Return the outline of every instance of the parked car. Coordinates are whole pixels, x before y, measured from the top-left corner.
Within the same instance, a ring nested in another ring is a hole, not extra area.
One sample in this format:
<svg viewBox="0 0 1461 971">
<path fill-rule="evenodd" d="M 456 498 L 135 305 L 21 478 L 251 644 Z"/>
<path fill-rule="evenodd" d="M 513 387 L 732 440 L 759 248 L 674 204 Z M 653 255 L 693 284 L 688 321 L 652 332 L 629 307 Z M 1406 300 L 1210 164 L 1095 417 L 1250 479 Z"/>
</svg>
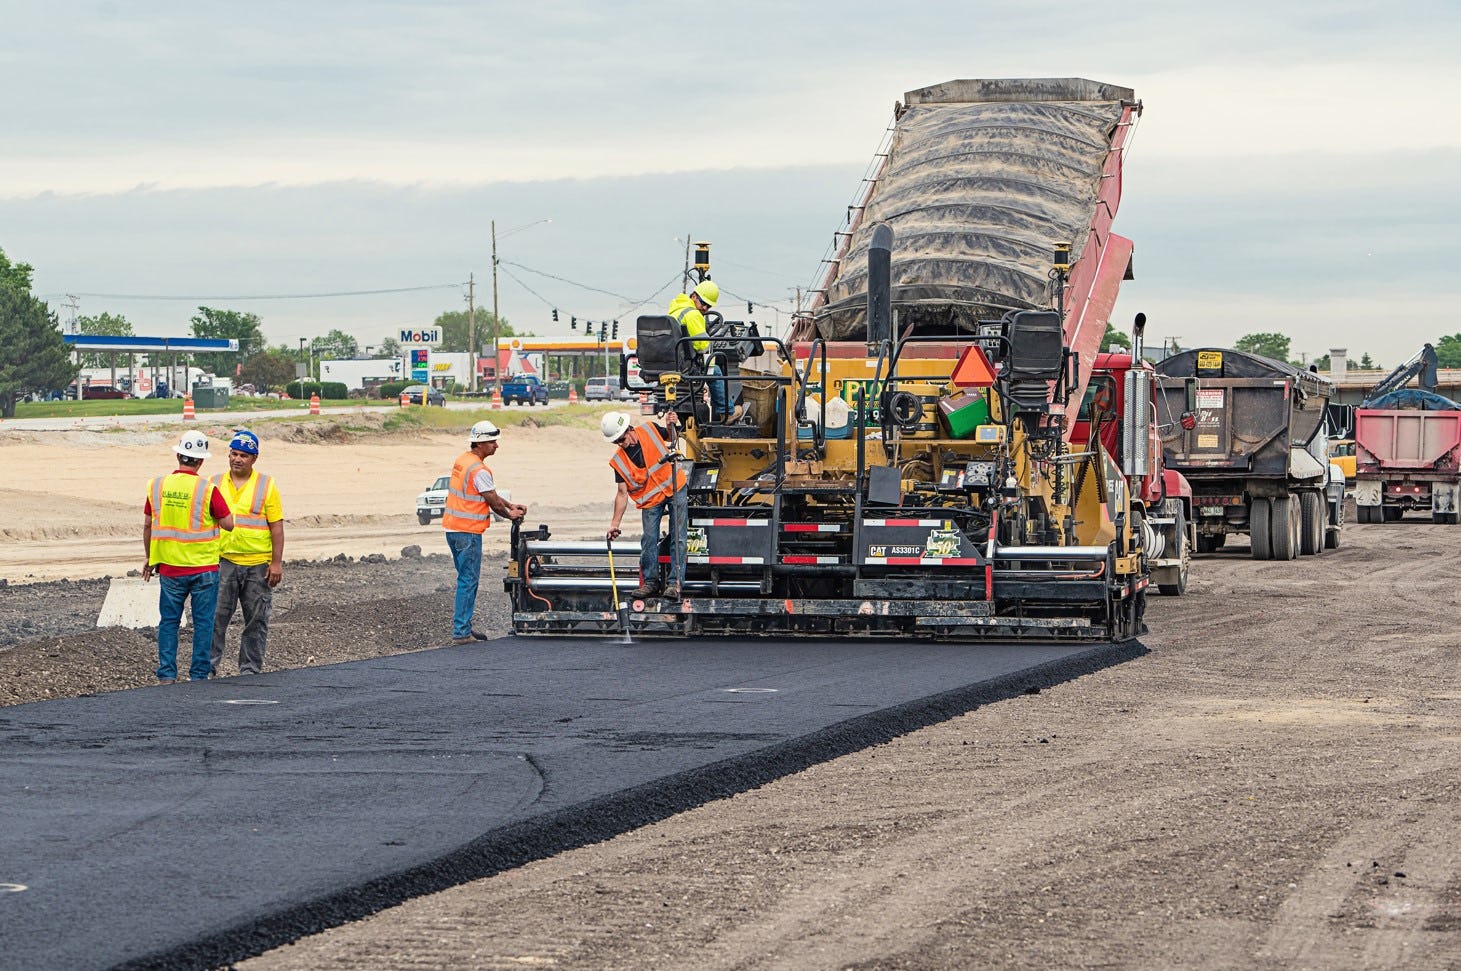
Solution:
<svg viewBox="0 0 1461 971">
<path fill-rule="evenodd" d="M 82 396 L 88 400 L 113 399 L 127 399 L 132 396 L 122 389 L 109 385 L 92 384 L 83 388 L 81 392 Z"/>
<path fill-rule="evenodd" d="M 537 375 L 521 374 L 512 377 L 501 385 L 502 399 L 505 405 L 526 404 L 531 406 L 539 404 L 547 405 L 549 401 L 548 389 Z"/>
<path fill-rule="evenodd" d="M 418 522 L 423 525 L 428 525 L 434 520 L 439 520 L 443 514 L 449 486 L 450 477 L 445 475 L 438 478 L 420 494 L 416 498 L 416 510 Z"/>
<path fill-rule="evenodd" d="M 417 405 L 422 405 L 422 394 L 426 393 L 428 405 L 445 407 L 445 394 L 436 388 L 429 388 L 424 385 L 418 384 L 405 387 L 402 392 L 407 398 L 408 404 Z"/>
<path fill-rule="evenodd" d="M 633 394 L 620 386 L 619 377 L 591 377 L 586 380 L 584 397 L 586 401 L 596 401 L 629 400 Z"/>
<path fill-rule="evenodd" d="M 443 515 L 450 482 L 450 475 L 444 475 L 437 478 L 433 484 L 416 497 L 416 512 L 420 525 L 429 525 L 435 520 L 440 520 Z M 499 488 L 497 492 L 504 500 L 511 501 L 511 491 Z M 506 520 L 494 511 L 493 517 L 498 523 Z"/>
</svg>

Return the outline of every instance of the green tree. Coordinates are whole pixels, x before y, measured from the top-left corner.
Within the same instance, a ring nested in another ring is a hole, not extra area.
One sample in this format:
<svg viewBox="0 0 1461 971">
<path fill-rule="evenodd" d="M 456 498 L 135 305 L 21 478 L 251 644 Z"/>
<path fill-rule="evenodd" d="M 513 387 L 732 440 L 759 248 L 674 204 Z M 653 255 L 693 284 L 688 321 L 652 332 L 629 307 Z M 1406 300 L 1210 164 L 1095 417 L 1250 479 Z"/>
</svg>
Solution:
<svg viewBox="0 0 1461 971">
<path fill-rule="evenodd" d="M 192 337 L 210 339 L 238 339 L 240 351 L 199 353 L 192 356 L 196 365 L 219 376 L 232 376 L 243 359 L 258 352 L 267 346 L 262 334 L 259 317 L 253 313 L 200 307 L 191 320 Z"/>
<path fill-rule="evenodd" d="M 134 336 L 134 331 L 130 322 L 123 315 L 113 315 L 107 312 L 94 316 L 80 316 L 76 319 L 80 334 L 94 336 Z M 114 353 L 96 352 L 82 354 L 82 366 L 87 367 L 104 367 L 113 363 Z"/>
<path fill-rule="evenodd" d="M 402 350 L 400 344 L 395 338 L 388 337 L 378 346 L 374 355 L 375 359 L 389 359 L 402 357 Z"/>
<path fill-rule="evenodd" d="M 322 360 L 327 359 L 340 360 L 353 359 L 359 355 L 359 345 L 356 338 L 337 329 L 333 329 L 325 336 L 321 338 L 315 338 L 312 344 L 316 358 Z"/>
<path fill-rule="evenodd" d="M 439 348 L 442 352 L 465 352 L 470 349 L 478 351 L 485 345 L 490 345 L 493 335 L 492 319 L 493 315 L 489 312 L 478 310 L 475 315 L 474 348 L 469 348 L 468 343 L 469 314 L 465 311 L 450 311 L 439 314 L 433 325 L 442 328 L 442 341 Z M 506 319 L 502 318 L 499 322 L 498 338 L 518 336 Z"/>
<path fill-rule="evenodd" d="M 1331 355 L 1326 354 L 1315 358 L 1312 363 L 1320 372 L 1328 372 L 1332 366 Z"/>
<path fill-rule="evenodd" d="M 1357 367 L 1362 370 L 1376 370 L 1380 369 L 1380 365 L 1373 361 L 1369 353 L 1365 351 L 1362 355 L 1358 363 Z"/>
<path fill-rule="evenodd" d="M 12 287 L 27 293 L 31 290 L 33 269 L 29 264 L 11 262 L 1 248 L 0 251 L 0 286 Z"/>
<path fill-rule="evenodd" d="M 1250 334 L 1239 339 L 1234 345 L 1235 349 L 1283 362 L 1289 362 L 1291 338 L 1279 333 L 1267 332 Z"/>
<path fill-rule="evenodd" d="M 1453 335 L 1443 336 L 1434 346 L 1437 356 L 1439 366 L 1445 368 L 1461 368 L 1461 333 Z"/>
<path fill-rule="evenodd" d="M 1105 333 L 1100 346 L 1100 351 L 1110 351 L 1116 348 L 1130 350 L 1132 345 L 1129 336 L 1118 330 L 1108 321 Z"/>
<path fill-rule="evenodd" d="M 16 401 L 25 394 L 65 388 L 77 379 L 78 367 L 71 362 L 69 347 L 64 342 L 56 316 L 45 303 L 33 297 L 26 288 L 13 284 L 7 275 L 7 283 L 0 287 L 0 417 L 14 417 Z M 30 267 L 25 267 L 22 275 L 28 286 Z"/>
<path fill-rule="evenodd" d="M 297 351 L 293 353 L 281 347 L 251 355 L 243 362 L 240 373 L 240 380 L 244 383 L 253 384 L 260 393 L 281 390 L 287 384 L 295 379 L 295 370 Z"/>
</svg>

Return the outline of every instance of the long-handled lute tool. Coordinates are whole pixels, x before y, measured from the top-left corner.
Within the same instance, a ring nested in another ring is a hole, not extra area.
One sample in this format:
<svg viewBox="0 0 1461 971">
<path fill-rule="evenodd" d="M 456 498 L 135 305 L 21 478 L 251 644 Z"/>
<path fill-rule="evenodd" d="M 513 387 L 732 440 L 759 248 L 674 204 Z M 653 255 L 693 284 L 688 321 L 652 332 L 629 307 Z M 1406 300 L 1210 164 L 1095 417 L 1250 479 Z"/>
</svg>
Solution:
<svg viewBox="0 0 1461 971">
<path fill-rule="evenodd" d="M 614 608 L 619 618 L 623 635 L 622 644 L 632 644 L 628 623 L 628 604 L 620 600 L 614 564 L 613 545 L 613 539 L 606 539 L 612 595 Z"/>
</svg>

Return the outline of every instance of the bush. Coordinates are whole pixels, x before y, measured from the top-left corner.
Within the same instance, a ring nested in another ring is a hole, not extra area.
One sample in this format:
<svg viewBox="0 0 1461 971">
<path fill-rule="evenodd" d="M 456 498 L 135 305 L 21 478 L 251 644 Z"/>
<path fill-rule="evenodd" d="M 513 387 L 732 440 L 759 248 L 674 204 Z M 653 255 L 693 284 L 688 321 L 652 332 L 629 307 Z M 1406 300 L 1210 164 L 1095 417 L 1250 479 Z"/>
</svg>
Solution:
<svg viewBox="0 0 1461 971">
<path fill-rule="evenodd" d="M 285 391 L 291 398 L 307 399 L 313 394 L 318 394 L 321 399 L 328 400 L 348 400 L 348 390 L 344 382 L 318 382 L 310 381 L 304 382 L 294 381 L 285 386 Z"/>
<path fill-rule="evenodd" d="M 421 382 L 395 381 L 382 383 L 379 387 L 379 393 L 381 398 L 386 400 L 393 399 L 398 400 L 402 391 L 408 386 Z"/>
</svg>

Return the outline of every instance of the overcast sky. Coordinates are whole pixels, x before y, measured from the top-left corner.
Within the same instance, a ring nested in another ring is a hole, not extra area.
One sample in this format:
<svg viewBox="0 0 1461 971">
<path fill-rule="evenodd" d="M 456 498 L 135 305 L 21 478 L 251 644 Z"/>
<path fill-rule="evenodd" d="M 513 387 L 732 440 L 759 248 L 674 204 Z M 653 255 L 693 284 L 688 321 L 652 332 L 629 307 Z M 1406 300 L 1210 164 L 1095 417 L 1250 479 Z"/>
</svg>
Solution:
<svg viewBox="0 0 1461 971">
<path fill-rule="evenodd" d="M 1453 2 L 1121 3 L 1118 13 L 1061 2 L 888 4 L 480 2 L 363 0 L 39 3 L 0 0 L 0 67 L 7 92 L 0 129 L 0 249 L 35 268 L 35 288 L 66 318 L 65 294 L 78 294 L 81 314 L 125 313 L 140 334 L 184 334 L 197 303 L 258 312 L 268 339 L 291 344 L 339 326 L 367 344 L 465 305 L 467 278 L 475 273 L 477 305 L 491 307 L 490 223 L 499 228 L 499 309 L 518 329 L 569 337 L 568 319 L 625 318 L 663 302 L 682 264 L 684 237 L 712 240 L 715 277 L 729 293 L 757 302 L 756 318 L 783 325 L 796 289 L 818 282 L 822 260 L 903 92 L 954 78 L 1076 76 L 1132 87 L 1147 109 L 1130 149 L 1118 231 L 1134 240 L 1136 279 L 1125 284 L 1114 321 L 1124 329 L 1138 309 L 1150 316 L 1149 339 L 1223 345 L 1250 331 L 1283 331 L 1310 357 L 1341 345 L 1393 365 L 1439 335 L 1458 332 L 1461 139 L 1461 6 Z M 259 298 L 370 290 L 408 292 L 306 299 Z"/>
</svg>

